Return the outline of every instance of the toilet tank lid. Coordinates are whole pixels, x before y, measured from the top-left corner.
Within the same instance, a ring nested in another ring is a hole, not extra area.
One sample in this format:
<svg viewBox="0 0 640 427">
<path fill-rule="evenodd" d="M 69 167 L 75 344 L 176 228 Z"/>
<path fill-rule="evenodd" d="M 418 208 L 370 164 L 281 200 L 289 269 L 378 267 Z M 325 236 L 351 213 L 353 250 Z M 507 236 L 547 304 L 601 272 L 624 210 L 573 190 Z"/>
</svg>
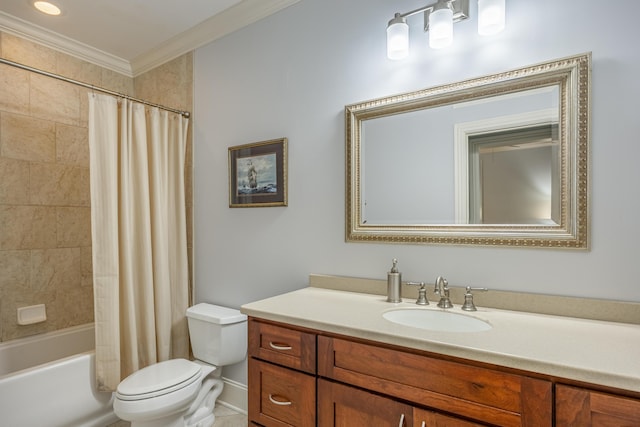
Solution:
<svg viewBox="0 0 640 427">
<path fill-rule="evenodd" d="M 247 316 L 239 311 L 239 310 L 206 303 L 200 303 L 187 309 L 186 317 L 219 324 L 231 324 L 247 321 Z"/>
</svg>

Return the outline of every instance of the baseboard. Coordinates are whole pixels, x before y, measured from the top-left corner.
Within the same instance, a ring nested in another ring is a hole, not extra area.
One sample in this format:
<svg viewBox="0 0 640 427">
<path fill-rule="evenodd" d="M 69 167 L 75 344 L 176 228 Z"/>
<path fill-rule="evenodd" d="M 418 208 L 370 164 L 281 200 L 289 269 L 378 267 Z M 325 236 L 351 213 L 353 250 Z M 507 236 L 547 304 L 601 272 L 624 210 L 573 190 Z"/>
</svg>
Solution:
<svg viewBox="0 0 640 427">
<path fill-rule="evenodd" d="M 218 403 L 227 407 L 237 412 L 244 414 L 248 414 L 248 389 L 246 385 L 223 377 L 224 385 L 223 391 L 217 400 Z"/>
</svg>

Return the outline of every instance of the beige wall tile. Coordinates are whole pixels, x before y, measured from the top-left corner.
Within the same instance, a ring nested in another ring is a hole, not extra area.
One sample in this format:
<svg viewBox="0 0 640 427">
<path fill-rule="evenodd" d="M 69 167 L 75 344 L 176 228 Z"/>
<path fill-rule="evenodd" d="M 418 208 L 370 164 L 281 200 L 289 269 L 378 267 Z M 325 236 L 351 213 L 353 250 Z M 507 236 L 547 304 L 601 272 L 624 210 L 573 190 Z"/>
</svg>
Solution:
<svg viewBox="0 0 640 427">
<path fill-rule="evenodd" d="M 92 256 L 92 246 L 86 247 L 81 247 L 81 286 L 93 287 L 93 279 Z"/>
<path fill-rule="evenodd" d="M 91 287 L 82 287 L 74 286 L 73 288 L 61 289 L 56 290 L 53 302 L 50 306 L 51 319 L 56 323 L 57 328 L 63 328 L 93 322 L 94 317 L 93 290 Z"/>
<path fill-rule="evenodd" d="M 91 246 L 91 212 L 89 207 L 56 207 L 57 227 L 57 248 L 66 248 L 87 246 Z"/>
<path fill-rule="evenodd" d="M 7 113 L 2 113 L 0 116 L 0 155 L 3 157 L 34 161 L 55 161 L 55 124 L 49 121 L 36 119 L 26 116 Z"/>
<path fill-rule="evenodd" d="M 21 250 L 19 251 L 0 251 L 0 298 L 5 290 L 10 287 L 16 289 L 29 290 L 30 268 L 30 250 Z"/>
<path fill-rule="evenodd" d="M 88 95 L 91 91 L 88 89 L 80 88 L 80 118 L 79 127 L 83 127 L 88 129 L 88 122 L 89 106 Z"/>
<path fill-rule="evenodd" d="M 14 67 L 8 65 L 0 64 L 0 111 L 12 112 L 22 114 L 28 114 L 29 110 L 29 74 L 27 71 Z"/>
<path fill-rule="evenodd" d="M 24 161 L 5 158 L 0 157 L 0 204 L 28 204 L 29 200 L 29 163 Z M 0 275 L 2 271 L 0 268 Z"/>
<path fill-rule="evenodd" d="M 84 167 L 41 163 L 32 163 L 30 169 L 30 183 L 31 187 L 30 198 L 30 203 L 38 205 L 77 206 L 90 206 L 89 169 Z"/>
<path fill-rule="evenodd" d="M 34 206 L 4 206 L 0 205 L 0 250 L 11 250 L 41 248 L 54 248 L 56 245 L 56 213 L 55 208 Z"/>
<path fill-rule="evenodd" d="M 101 87 L 115 92 L 132 96 L 135 94 L 133 80 L 132 78 L 128 77 L 111 70 L 106 69 L 102 69 L 102 82 Z"/>
<path fill-rule="evenodd" d="M 99 66 L 82 60 L 60 52 L 56 52 L 56 74 L 88 84 L 96 86 L 100 86 L 102 82 L 102 68 Z"/>
<path fill-rule="evenodd" d="M 56 51 L 46 47 L 7 33 L 3 33 L 2 41 L 2 53 L 3 57 L 9 60 L 33 67 L 45 71 L 52 72 L 56 72 Z"/>
<path fill-rule="evenodd" d="M 30 284 L 32 291 L 37 291 L 61 289 L 69 289 L 75 287 L 80 287 L 81 277 L 81 265 L 80 248 L 59 248 L 55 249 L 33 250 L 31 258 Z"/>
<path fill-rule="evenodd" d="M 31 115 L 40 118 L 70 125 L 80 125 L 80 90 L 79 86 L 68 83 L 44 76 L 32 74 L 31 79 L 30 91 Z"/>
<path fill-rule="evenodd" d="M 156 92 L 157 82 L 154 76 L 153 71 L 149 71 L 134 78 L 134 82 L 135 92 L 137 97 L 151 102 L 158 102 L 155 98 Z"/>
<path fill-rule="evenodd" d="M 71 126 L 62 124 L 56 124 L 56 161 L 60 163 L 72 164 L 89 167 L 89 156 L 88 131 L 86 127 Z"/>
</svg>

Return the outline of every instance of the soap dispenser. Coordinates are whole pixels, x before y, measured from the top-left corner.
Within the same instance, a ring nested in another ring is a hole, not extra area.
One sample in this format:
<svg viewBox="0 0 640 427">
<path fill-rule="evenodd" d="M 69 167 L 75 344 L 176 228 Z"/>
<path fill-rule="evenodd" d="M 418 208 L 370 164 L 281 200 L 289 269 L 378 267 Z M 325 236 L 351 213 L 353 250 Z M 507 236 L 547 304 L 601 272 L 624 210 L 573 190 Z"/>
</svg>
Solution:
<svg viewBox="0 0 640 427">
<path fill-rule="evenodd" d="M 401 295 L 401 274 L 398 270 L 397 265 L 397 259 L 392 259 L 392 269 L 388 272 L 387 283 L 387 302 L 396 303 L 402 302 Z"/>
</svg>

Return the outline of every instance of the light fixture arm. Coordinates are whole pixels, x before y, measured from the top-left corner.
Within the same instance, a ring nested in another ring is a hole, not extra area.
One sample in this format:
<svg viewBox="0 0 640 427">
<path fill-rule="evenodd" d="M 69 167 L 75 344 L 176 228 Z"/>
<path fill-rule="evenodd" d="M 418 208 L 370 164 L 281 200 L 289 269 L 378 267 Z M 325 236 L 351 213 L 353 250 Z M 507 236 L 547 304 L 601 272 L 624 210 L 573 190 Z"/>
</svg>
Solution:
<svg viewBox="0 0 640 427">
<path fill-rule="evenodd" d="M 404 13 L 397 13 L 395 14 L 395 18 L 406 18 L 417 14 L 422 12 L 426 12 L 428 10 L 432 10 L 437 3 L 435 3 Z"/>
<path fill-rule="evenodd" d="M 396 13 L 392 21 L 399 19 L 405 19 L 411 16 L 424 12 L 424 31 L 428 32 L 428 18 L 430 13 L 440 4 L 445 4 L 453 10 L 453 23 L 469 18 L 469 0 L 438 0 L 437 2 L 410 11 L 405 13 Z"/>
</svg>

